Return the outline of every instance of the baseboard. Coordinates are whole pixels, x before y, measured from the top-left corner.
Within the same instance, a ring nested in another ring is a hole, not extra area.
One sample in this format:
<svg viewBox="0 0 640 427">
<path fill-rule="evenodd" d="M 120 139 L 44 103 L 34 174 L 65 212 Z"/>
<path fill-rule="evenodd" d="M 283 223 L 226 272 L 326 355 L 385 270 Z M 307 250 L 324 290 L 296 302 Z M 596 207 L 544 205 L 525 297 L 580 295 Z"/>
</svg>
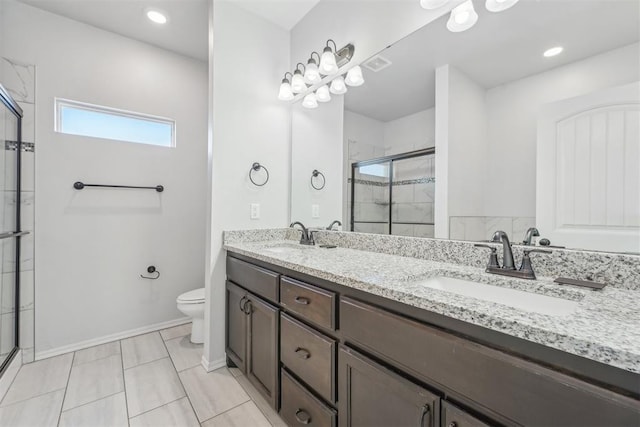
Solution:
<svg viewBox="0 0 640 427">
<path fill-rule="evenodd" d="M 204 355 L 203 355 L 201 360 L 201 364 L 207 372 L 210 372 L 215 370 L 226 366 L 226 357 L 216 360 L 210 362 L 206 359 Z"/>
<path fill-rule="evenodd" d="M 118 340 L 127 338 L 176 326 L 190 322 L 191 318 L 189 317 L 182 317 L 184 318 L 175 319 L 170 321 L 162 322 L 146 326 L 96 338 L 44 351 L 35 353 L 35 360 L 40 360 L 83 349 Z"/>
<path fill-rule="evenodd" d="M 0 401 L 3 399 L 9 388 L 16 376 L 22 365 L 22 350 L 19 350 L 3 374 L 0 378 Z"/>
</svg>

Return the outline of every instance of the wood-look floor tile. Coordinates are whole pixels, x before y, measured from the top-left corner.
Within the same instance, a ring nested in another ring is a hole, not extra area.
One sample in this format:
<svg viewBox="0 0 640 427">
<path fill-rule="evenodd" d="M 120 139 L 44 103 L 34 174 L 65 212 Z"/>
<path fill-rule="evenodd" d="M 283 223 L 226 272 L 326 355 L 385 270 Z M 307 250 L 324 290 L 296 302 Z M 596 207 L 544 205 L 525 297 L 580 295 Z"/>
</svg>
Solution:
<svg viewBox="0 0 640 427">
<path fill-rule="evenodd" d="M 200 366 L 198 366 L 179 373 L 180 377 L 200 422 L 204 421 L 243 403 L 249 400 L 249 396 L 226 368 L 222 368 L 212 372 L 208 373 Z"/>
<path fill-rule="evenodd" d="M 122 350 L 122 355 L 124 368 L 126 369 L 146 363 L 164 358 L 168 356 L 167 352 L 162 339 L 158 332 L 155 332 L 121 340 Z"/>
<path fill-rule="evenodd" d="M 171 402 L 185 396 L 184 390 L 172 363 L 169 358 L 166 358 L 125 370 L 125 383 L 127 400 L 130 418 L 141 414 Z"/>
<path fill-rule="evenodd" d="M 64 396 L 64 389 L 48 393 L 4 407 L 0 408 L 0 426 L 23 427 L 54 427 L 57 425 Z"/>
<path fill-rule="evenodd" d="M 116 355 L 72 367 L 63 407 L 64 411 L 88 403 L 98 400 L 116 393 L 124 391 L 124 384 L 122 367 L 120 355 Z"/>
<path fill-rule="evenodd" d="M 126 403 L 124 391 L 114 395 L 62 412 L 60 420 L 59 427 L 127 427 L 128 423 Z"/>
<path fill-rule="evenodd" d="M 165 341 L 165 344 L 177 371 L 180 371 L 200 365 L 203 352 L 203 344 L 194 344 L 190 342 L 189 336 L 185 336 Z"/>
<path fill-rule="evenodd" d="M 254 427 L 272 427 L 272 425 L 258 408 L 253 401 L 249 401 L 215 417 L 203 423 L 201 427 L 245 427 L 249 426 Z"/>
<path fill-rule="evenodd" d="M 24 400 L 57 390 L 65 388 L 68 379 L 73 357 L 73 353 L 67 354 L 39 361 L 22 366 L 15 379 L 4 398 L 0 406 L 6 406 Z"/>
<path fill-rule="evenodd" d="M 115 355 L 120 355 L 120 343 L 121 342 L 117 341 L 112 342 L 96 346 L 81 350 L 75 352 L 73 363 L 74 366 L 93 361 Z"/>
<path fill-rule="evenodd" d="M 187 336 L 191 334 L 192 323 L 187 323 L 185 324 L 176 326 L 171 328 L 165 329 L 160 331 L 161 336 L 165 341 L 183 336 Z"/>
<path fill-rule="evenodd" d="M 175 426 L 188 427 L 199 427 L 199 423 L 188 399 L 185 397 L 130 419 L 130 427 L 171 427 Z"/>
</svg>

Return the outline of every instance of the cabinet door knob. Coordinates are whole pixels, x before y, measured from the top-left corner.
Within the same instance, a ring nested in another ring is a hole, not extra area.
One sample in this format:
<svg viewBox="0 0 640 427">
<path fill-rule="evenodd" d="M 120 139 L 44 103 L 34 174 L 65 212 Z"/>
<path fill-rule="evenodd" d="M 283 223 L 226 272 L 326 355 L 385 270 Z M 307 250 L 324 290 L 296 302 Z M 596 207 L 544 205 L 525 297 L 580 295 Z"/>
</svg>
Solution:
<svg viewBox="0 0 640 427">
<path fill-rule="evenodd" d="M 310 352 L 303 348 L 297 347 L 299 348 L 296 348 L 295 352 L 300 358 L 305 359 L 309 359 L 311 355 L 310 356 Z"/>
<path fill-rule="evenodd" d="M 302 409 L 298 409 L 295 414 L 297 421 L 301 424 L 308 425 L 311 421 L 311 417 L 307 412 Z"/>
<path fill-rule="evenodd" d="M 448 426 L 449 427 L 456 427 L 459 425 L 454 421 L 453 421 L 449 423 Z"/>
<path fill-rule="evenodd" d="M 425 404 L 422 409 L 422 412 L 420 421 L 420 425 L 421 427 L 425 427 L 425 419 L 430 412 L 430 406 L 427 404 Z M 427 425 L 431 425 L 430 421 Z"/>
<path fill-rule="evenodd" d="M 308 305 L 310 302 L 308 298 L 304 297 L 296 296 L 295 298 L 295 302 L 302 305 Z"/>
</svg>

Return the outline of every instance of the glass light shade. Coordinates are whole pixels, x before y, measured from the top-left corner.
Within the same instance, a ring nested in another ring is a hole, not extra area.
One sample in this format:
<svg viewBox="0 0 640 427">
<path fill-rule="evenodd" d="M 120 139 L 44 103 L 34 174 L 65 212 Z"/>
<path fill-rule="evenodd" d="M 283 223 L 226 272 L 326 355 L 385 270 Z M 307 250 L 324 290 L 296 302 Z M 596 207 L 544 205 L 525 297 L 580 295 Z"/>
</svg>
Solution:
<svg viewBox="0 0 640 427">
<path fill-rule="evenodd" d="M 306 90 L 308 88 L 307 87 L 304 81 L 304 78 L 300 70 L 295 70 L 294 74 L 292 78 L 291 85 L 293 93 L 300 93 Z"/>
<path fill-rule="evenodd" d="M 454 32 L 461 32 L 469 29 L 478 21 L 478 16 L 474 8 L 471 0 L 468 0 L 452 10 L 446 26 L 449 31 Z"/>
<path fill-rule="evenodd" d="M 330 92 L 337 95 L 343 94 L 347 92 L 347 88 L 345 84 L 344 78 L 341 76 L 339 76 L 332 80 L 330 87 Z"/>
<path fill-rule="evenodd" d="M 493 12 L 500 12 L 508 9 L 515 5 L 519 0 L 486 0 L 485 6 L 488 11 Z"/>
<path fill-rule="evenodd" d="M 443 6 L 444 5 L 449 1 L 447 0 L 420 0 L 420 5 L 425 9 L 430 10 L 432 9 L 436 9 Z"/>
<path fill-rule="evenodd" d="M 168 20 L 165 14 L 157 10 L 148 10 L 146 13 L 148 19 L 155 23 L 159 24 L 163 24 L 167 23 Z"/>
<path fill-rule="evenodd" d="M 321 77 L 317 66 L 314 60 L 309 60 L 305 68 L 304 79 L 306 83 L 312 85 L 320 81 Z"/>
<path fill-rule="evenodd" d="M 544 57 L 552 57 L 562 53 L 563 49 L 564 48 L 560 46 L 556 46 L 545 51 L 543 54 Z"/>
<path fill-rule="evenodd" d="M 320 102 L 328 102 L 331 100 L 331 96 L 329 91 L 329 87 L 326 85 L 324 85 L 317 89 L 316 93 L 317 101 Z"/>
<path fill-rule="evenodd" d="M 316 97 L 315 93 L 310 93 L 304 97 L 302 104 L 302 106 L 306 108 L 313 109 L 318 107 L 317 97 Z"/>
<path fill-rule="evenodd" d="M 338 73 L 338 68 L 334 54 L 330 47 L 325 47 L 320 61 L 319 72 L 324 75 L 332 75 Z"/>
<path fill-rule="evenodd" d="M 279 100 L 288 101 L 293 99 L 295 97 L 288 79 L 283 79 L 281 84 L 280 87 L 278 97 Z"/>
<path fill-rule="evenodd" d="M 349 70 L 346 76 L 345 81 L 346 84 L 353 87 L 361 86 L 365 82 L 362 74 L 362 70 L 360 66 L 355 66 Z"/>
</svg>

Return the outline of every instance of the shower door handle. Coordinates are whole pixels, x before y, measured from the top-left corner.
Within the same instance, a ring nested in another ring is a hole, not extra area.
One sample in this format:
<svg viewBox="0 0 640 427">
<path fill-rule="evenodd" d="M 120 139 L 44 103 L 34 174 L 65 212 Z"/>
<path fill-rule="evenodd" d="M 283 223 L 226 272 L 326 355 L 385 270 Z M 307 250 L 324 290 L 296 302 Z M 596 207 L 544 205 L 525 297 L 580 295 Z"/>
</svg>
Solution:
<svg viewBox="0 0 640 427">
<path fill-rule="evenodd" d="M 1 233 L 0 236 L 0 240 L 13 237 L 17 237 L 25 235 L 30 233 L 27 231 L 23 231 L 19 232 L 9 232 Z"/>
</svg>

